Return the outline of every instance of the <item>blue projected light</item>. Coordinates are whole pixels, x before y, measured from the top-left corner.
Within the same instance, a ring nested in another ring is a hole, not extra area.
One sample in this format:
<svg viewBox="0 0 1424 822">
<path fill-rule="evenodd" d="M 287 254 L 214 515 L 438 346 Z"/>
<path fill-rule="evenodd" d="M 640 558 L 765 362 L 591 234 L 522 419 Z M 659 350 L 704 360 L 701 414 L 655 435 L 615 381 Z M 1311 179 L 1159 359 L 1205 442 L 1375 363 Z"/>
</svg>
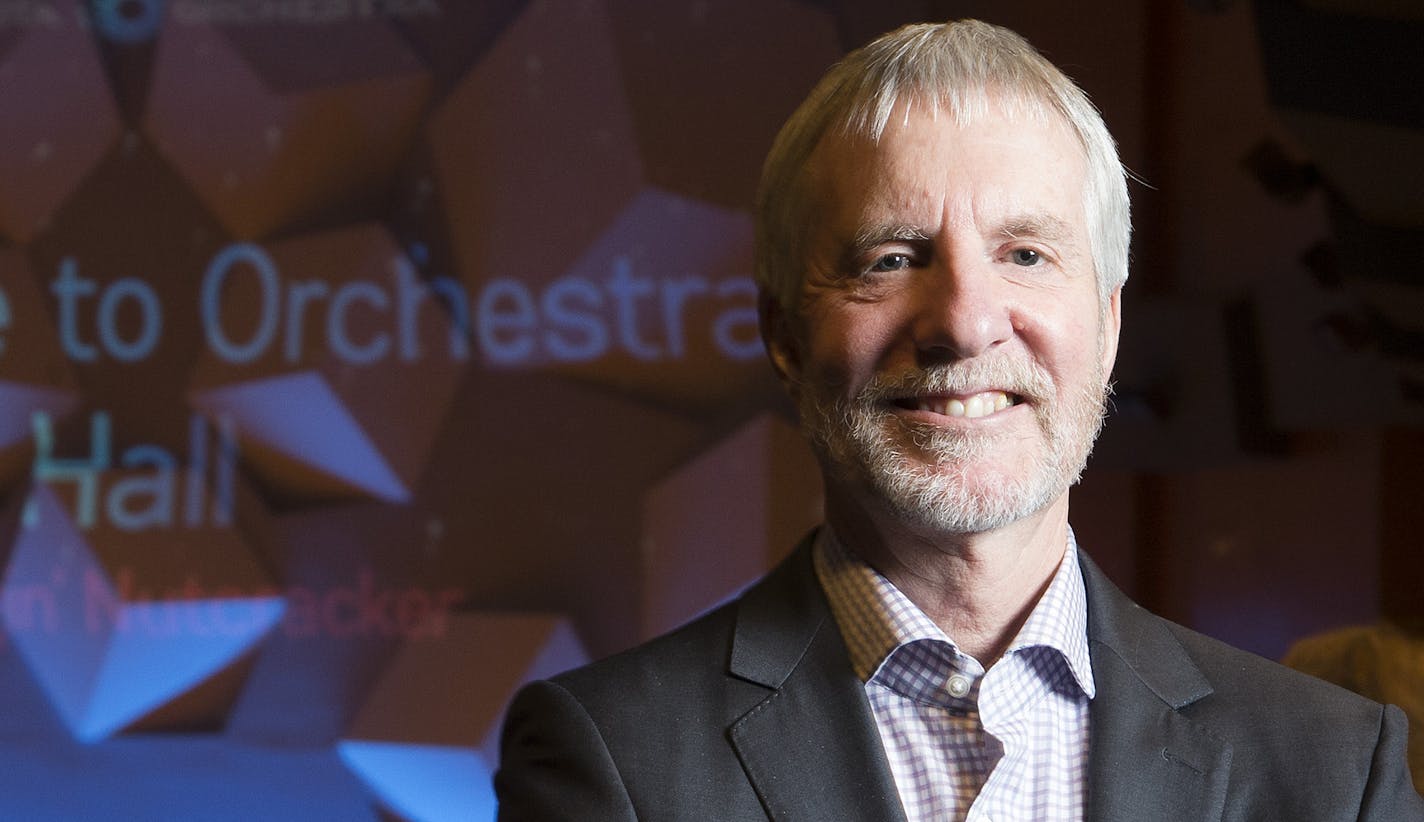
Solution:
<svg viewBox="0 0 1424 822">
<path fill-rule="evenodd" d="M 74 738 L 88 743 L 105 738 L 180 695 L 236 660 L 271 630 L 285 611 L 285 602 L 277 596 L 124 602 L 117 594 L 97 557 L 46 486 L 37 487 L 32 497 L 42 513 L 34 527 L 21 529 L 0 592 L 0 612 L 11 638 Z"/>
<path fill-rule="evenodd" d="M 102 666 L 109 637 L 104 627 L 73 619 L 72 614 L 84 615 L 86 603 L 115 600 L 115 594 L 105 580 L 93 573 L 95 561 L 81 535 L 47 487 L 39 485 L 30 496 L 40 515 L 35 526 L 19 531 L 0 591 L 0 613 L 12 642 L 72 734 L 82 736 L 89 717 L 88 703 Z"/>
<path fill-rule="evenodd" d="M 271 378 L 238 383 L 196 393 L 192 399 L 193 405 L 208 414 L 226 414 L 243 434 L 283 454 L 390 502 L 407 502 L 412 495 L 359 424 L 318 373 L 305 371 Z"/>
<path fill-rule="evenodd" d="M 496 807 L 489 766 L 473 749 L 446 746 L 346 740 L 338 743 L 338 752 L 350 768 L 359 775 L 388 808 L 413 822 L 469 822 L 473 820 L 494 820 Z"/>
<path fill-rule="evenodd" d="M 84 745 L 53 737 L 0 741 L 0 819 L 28 822 L 69 822 L 103 820 L 180 820 L 187 822 L 306 822 L 336 820 L 343 822 L 381 822 L 377 811 L 358 780 L 330 748 L 288 748 L 248 744 L 220 735 L 172 734 L 143 734 Z"/>
<path fill-rule="evenodd" d="M 192 688 L 239 657 L 275 626 L 284 612 L 284 602 L 277 596 L 230 602 L 183 603 L 161 602 L 126 606 L 125 619 L 134 628 L 113 637 L 82 722 L 73 729 L 80 740 L 96 740 L 109 735 Z M 241 628 L 189 631 L 136 627 L 162 625 L 173 620 L 168 613 L 176 609 L 205 606 L 241 609 Z"/>
</svg>

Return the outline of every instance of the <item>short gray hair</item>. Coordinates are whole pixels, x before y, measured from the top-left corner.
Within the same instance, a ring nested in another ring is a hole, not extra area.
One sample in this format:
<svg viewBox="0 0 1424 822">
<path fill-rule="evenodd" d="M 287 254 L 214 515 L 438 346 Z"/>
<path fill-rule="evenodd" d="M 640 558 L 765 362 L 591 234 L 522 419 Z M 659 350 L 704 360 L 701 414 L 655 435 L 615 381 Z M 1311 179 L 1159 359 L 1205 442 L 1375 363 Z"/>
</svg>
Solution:
<svg viewBox="0 0 1424 822">
<path fill-rule="evenodd" d="M 936 110 L 945 109 L 960 123 L 968 123 L 985 112 L 991 99 L 1010 113 L 1041 117 L 1055 113 L 1063 118 L 1082 145 L 1088 168 L 1083 202 L 1089 223 L 1090 245 L 1100 296 L 1104 301 L 1127 280 L 1131 224 L 1126 179 L 1113 140 L 1095 106 L 1078 86 L 1015 32 L 975 20 L 906 25 L 847 55 L 830 69 L 781 129 L 765 162 L 756 203 L 756 280 L 762 293 L 779 301 L 785 311 L 797 312 L 808 217 L 806 165 L 821 139 L 835 128 L 844 136 L 858 136 L 878 141 L 900 97 L 914 97 Z"/>
</svg>

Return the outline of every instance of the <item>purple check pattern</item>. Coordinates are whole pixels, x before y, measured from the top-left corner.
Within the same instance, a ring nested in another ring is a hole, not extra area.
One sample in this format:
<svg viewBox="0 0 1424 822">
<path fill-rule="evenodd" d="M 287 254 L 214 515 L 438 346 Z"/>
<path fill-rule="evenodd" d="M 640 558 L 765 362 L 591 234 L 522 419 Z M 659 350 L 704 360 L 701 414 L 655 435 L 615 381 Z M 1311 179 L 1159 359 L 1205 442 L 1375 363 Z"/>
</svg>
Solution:
<svg viewBox="0 0 1424 822">
<path fill-rule="evenodd" d="M 1004 656 L 987 671 L 974 658 L 961 652 L 952 640 L 888 580 L 842 546 L 827 526 L 820 530 L 814 556 L 817 573 L 850 652 L 852 666 L 863 682 L 908 819 L 1001 822 L 1012 820 L 1081 820 L 1084 814 L 1088 747 L 1088 711 L 1094 688 L 1086 638 L 1086 599 L 1072 534 L 1056 575 Z"/>
</svg>

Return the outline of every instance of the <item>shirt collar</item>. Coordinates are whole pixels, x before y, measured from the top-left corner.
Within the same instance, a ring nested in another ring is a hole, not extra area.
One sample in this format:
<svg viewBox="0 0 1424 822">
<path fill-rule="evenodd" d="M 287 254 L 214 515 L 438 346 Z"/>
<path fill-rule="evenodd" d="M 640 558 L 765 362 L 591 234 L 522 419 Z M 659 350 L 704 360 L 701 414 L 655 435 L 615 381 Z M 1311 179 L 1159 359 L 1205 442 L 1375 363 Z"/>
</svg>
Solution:
<svg viewBox="0 0 1424 822">
<path fill-rule="evenodd" d="M 828 600 L 833 616 L 847 644 L 853 670 L 863 682 L 868 681 L 896 647 L 927 639 L 947 643 L 958 653 L 958 646 L 896 586 L 845 547 L 827 524 L 819 530 L 813 551 L 815 571 Z M 1091 699 L 1095 694 L 1087 637 L 1086 594 L 1078 562 L 1076 540 L 1070 528 L 1064 557 L 1049 586 L 1006 651 L 1009 655 L 1031 647 L 1050 647 L 1061 653 L 1080 689 Z"/>
</svg>

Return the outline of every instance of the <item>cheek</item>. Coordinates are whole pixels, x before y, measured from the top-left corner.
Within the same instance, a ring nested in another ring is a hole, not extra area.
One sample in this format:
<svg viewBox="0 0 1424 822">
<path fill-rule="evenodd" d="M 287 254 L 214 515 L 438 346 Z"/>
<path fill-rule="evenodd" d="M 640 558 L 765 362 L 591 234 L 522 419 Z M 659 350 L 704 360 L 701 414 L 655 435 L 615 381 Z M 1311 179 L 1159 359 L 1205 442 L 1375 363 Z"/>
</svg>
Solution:
<svg viewBox="0 0 1424 822">
<path fill-rule="evenodd" d="M 894 336 L 892 324 L 885 322 L 885 313 L 872 306 L 853 306 L 819 313 L 811 325 L 815 330 L 808 339 L 807 358 L 808 375 L 827 385 L 844 385 L 857 389 L 871 378 L 892 349 Z"/>
<path fill-rule="evenodd" d="M 1057 381 L 1080 382 L 1092 379 L 1101 370 L 1104 347 L 1104 326 L 1099 322 L 1096 308 L 1080 310 L 1060 310 L 1072 306 L 1063 306 L 1058 310 L 1039 313 L 1033 320 L 1027 318 L 1015 323 L 1015 329 L 1039 363 L 1047 369 Z"/>
</svg>

